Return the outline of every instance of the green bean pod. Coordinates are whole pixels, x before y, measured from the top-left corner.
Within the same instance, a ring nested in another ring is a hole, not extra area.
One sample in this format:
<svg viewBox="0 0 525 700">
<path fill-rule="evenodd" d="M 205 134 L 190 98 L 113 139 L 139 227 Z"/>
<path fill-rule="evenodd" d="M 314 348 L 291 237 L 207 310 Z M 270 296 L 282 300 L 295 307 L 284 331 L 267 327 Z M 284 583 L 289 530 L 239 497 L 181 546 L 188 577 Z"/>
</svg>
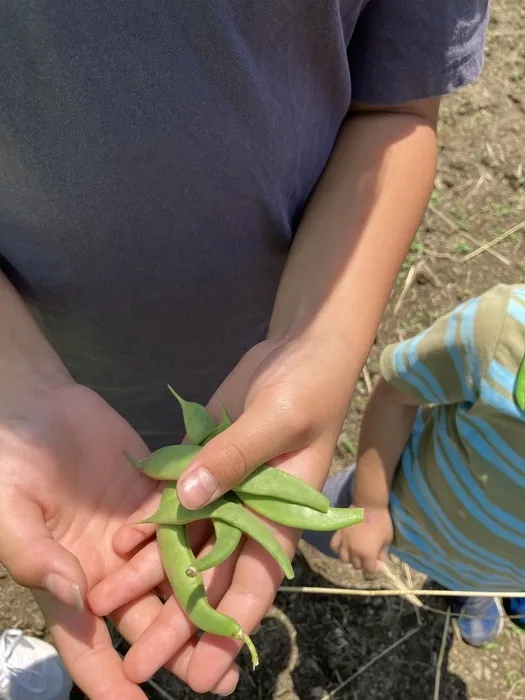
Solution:
<svg viewBox="0 0 525 700">
<path fill-rule="evenodd" d="M 256 496 L 277 496 L 281 500 L 311 508 L 320 512 L 327 512 L 329 508 L 329 499 L 316 489 L 297 477 L 274 467 L 263 466 L 258 468 L 241 483 L 234 487 L 233 491 L 238 494 L 250 494 Z M 199 452 L 202 447 L 193 445 L 173 445 L 160 448 L 146 458 L 139 461 L 134 461 L 127 455 L 132 464 L 152 479 L 174 481 L 178 480 L 186 468 Z"/>
<path fill-rule="evenodd" d="M 209 442 L 232 425 L 232 419 L 225 405 L 221 403 L 221 418 L 220 422 L 213 431 L 199 444 L 204 445 Z"/>
<path fill-rule="evenodd" d="M 158 449 L 145 458 L 140 460 L 134 460 L 128 453 L 124 453 L 128 460 L 138 469 L 151 478 L 162 481 L 167 480 L 177 480 L 182 474 L 187 467 L 200 451 L 201 447 L 196 445 L 179 445 L 166 446 Z"/>
<path fill-rule="evenodd" d="M 231 556 L 236 549 L 242 537 L 242 532 L 234 526 L 222 520 L 214 519 L 212 520 L 215 533 L 215 542 L 211 550 L 206 554 L 196 559 L 195 565 L 186 570 L 187 576 L 193 576 L 204 571 L 218 566 Z"/>
<path fill-rule="evenodd" d="M 168 389 L 178 402 L 182 410 L 186 434 L 191 443 L 198 445 L 202 443 L 209 435 L 215 431 L 216 427 L 215 421 L 207 409 L 200 404 L 187 401 L 180 397 L 169 384 Z"/>
<path fill-rule="evenodd" d="M 233 489 L 240 497 L 244 495 L 276 497 L 291 504 L 296 504 L 311 508 L 316 511 L 324 513 L 328 512 L 330 504 L 329 500 L 325 495 L 302 480 L 277 468 L 264 465 L 256 469 L 252 474 L 248 475 L 242 483 Z"/>
<path fill-rule="evenodd" d="M 245 508 L 238 500 L 223 496 L 216 501 L 196 511 L 187 509 L 179 501 L 175 486 L 168 486 L 164 489 L 157 512 L 140 523 L 153 523 L 161 525 L 168 524 L 182 525 L 204 519 L 218 519 L 226 522 L 243 532 L 261 545 L 276 561 L 280 566 L 286 578 L 290 579 L 294 577 L 293 569 L 290 561 L 284 550 L 269 528 Z"/>
<path fill-rule="evenodd" d="M 329 508 L 326 513 L 321 513 L 310 508 L 296 504 L 291 504 L 279 499 L 242 493 L 238 495 L 244 503 L 255 512 L 279 524 L 303 530 L 330 531 L 361 523 L 364 517 L 364 508 Z"/>
<path fill-rule="evenodd" d="M 514 394 L 516 403 L 521 411 L 525 411 L 525 358 L 523 358 L 518 373 L 516 381 Z"/>
<path fill-rule="evenodd" d="M 161 525 L 157 532 L 157 541 L 163 566 L 172 588 L 174 596 L 195 626 L 204 631 L 215 635 L 233 638 L 241 641 L 248 647 L 254 669 L 258 664 L 258 656 L 257 651 L 252 641 L 236 620 L 212 608 L 207 600 L 205 588 L 200 574 L 194 577 L 187 576 L 185 570 L 195 566 L 196 560 L 188 541 L 184 526 L 178 525 Z"/>
</svg>

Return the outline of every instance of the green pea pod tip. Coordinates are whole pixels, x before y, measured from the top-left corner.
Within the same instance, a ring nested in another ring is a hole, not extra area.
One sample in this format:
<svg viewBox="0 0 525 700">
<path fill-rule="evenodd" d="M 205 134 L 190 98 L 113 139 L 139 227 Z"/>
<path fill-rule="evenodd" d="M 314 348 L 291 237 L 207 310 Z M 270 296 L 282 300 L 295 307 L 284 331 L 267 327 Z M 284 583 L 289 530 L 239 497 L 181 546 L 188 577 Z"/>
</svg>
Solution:
<svg viewBox="0 0 525 700">
<path fill-rule="evenodd" d="M 168 384 L 168 389 L 172 395 L 177 401 L 182 409 L 184 422 L 187 436 L 191 443 L 196 445 L 200 445 L 215 431 L 216 427 L 215 421 L 206 407 L 198 403 L 185 400 Z"/>
<path fill-rule="evenodd" d="M 174 390 L 174 388 L 169 384 L 167 384 L 167 388 L 174 398 L 178 401 L 181 406 L 187 402 Z"/>
<path fill-rule="evenodd" d="M 140 460 L 135 460 L 137 459 L 133 458 L 131 454 L 126 451 L 123 451 L 124 456 L 130 464 L 134 467 L 139 470 L 141 470 Z"/>
</svg>

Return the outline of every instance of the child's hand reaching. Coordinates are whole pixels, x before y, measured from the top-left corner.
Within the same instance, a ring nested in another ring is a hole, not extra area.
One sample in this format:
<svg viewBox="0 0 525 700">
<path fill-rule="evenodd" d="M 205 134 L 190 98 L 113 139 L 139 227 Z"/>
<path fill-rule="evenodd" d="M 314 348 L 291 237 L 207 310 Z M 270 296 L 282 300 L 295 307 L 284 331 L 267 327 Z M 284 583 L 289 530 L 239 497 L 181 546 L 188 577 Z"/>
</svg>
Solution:
<svg viewBox="0 0 525 700">
<path fill-rule="evenodd" d="M 341 504 L 341 486 L 346 482 L 346 495 L 353 505 L 365 508 L 364 522 L 335 533 L 330 542 L 330 547 L 342 561 L 350 562 L 356 568 L 372 574 L 379 572 L 381 560 L 385 560 L 394 535 L 393 525 L 388 507 L 394 478 L 400 458 L 410 436 L 417 413 L 420 401 L 394 387 L 381 378 L 374 388 L 364 414 L 359 437 L 359 446 L 355 467 L 348 468 L 345 476 L 334 475 L 329 491 L 333 491 L 336 478 L 341 480 L 336 491 Z"/>
<path fill-rule="evenodd" d="M 355 569 L 362 569 L 368 573 L 379 573 L 380 561 L 386 560 L 388 550 L 393 538 L 393 527 L 391 518 L 388 508 L 375 508 L 365 507 L 365 520 L 360 524 L 337 531 L 332 538 L 330 544 L 332 549 L 339 557 L 343 561 L 351 563 Z"/>
</svg>

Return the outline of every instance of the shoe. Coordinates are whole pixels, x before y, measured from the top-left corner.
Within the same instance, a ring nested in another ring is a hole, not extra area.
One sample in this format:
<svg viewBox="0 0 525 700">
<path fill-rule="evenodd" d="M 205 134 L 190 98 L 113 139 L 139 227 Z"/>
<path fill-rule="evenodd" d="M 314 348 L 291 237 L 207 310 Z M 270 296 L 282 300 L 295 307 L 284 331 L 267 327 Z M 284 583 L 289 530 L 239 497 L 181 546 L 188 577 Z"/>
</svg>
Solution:
<svg viewBox="0 0 525 700">
<path fill-rule="evenodd" d="M 0 700 L 68 700 L 72 689 L 73 683 L 64 666 L 56 649 L 50 644 L 40 639 L 25 635 L 18 629 L 7 629 L 0 636 Z"/>
<path fill-rule="evenodd" d="M 525 631 L 525 598 L 505 598 L 503 602 L 504 610 L 508 616 L 522 615 L 518 618 L 511 618 L 510 621 L 513 625 L 524 631 Z"/>
<path fill-rule="evenodd" d="M 468 644 L 475 647 L 481 647 L 493 641 L 501 632 L 503 628 L 503 621 L 504 611 L 498 598 L 471 597 L 456 598 L 453 603 L 451 611 L 460 615 L 457 619 L 458 628 L 464 641 Z"/>
</svg>

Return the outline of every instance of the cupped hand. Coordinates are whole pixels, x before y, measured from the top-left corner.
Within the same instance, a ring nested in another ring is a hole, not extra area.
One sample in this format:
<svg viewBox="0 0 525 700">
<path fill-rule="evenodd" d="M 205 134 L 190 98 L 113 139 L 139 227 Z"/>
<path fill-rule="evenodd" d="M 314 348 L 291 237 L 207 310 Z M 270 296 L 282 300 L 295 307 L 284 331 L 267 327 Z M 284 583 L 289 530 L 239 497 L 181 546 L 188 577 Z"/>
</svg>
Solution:
<svg viewBox="0 0 525 700">
<path fill-rule="evenodd" d="M 337 531 L 333 536 L 330 543 L 332 550 L 337 553 L 342 561 L 351 563 L 354 568 L 372 574 L 380 572 L 381 561 L 385 561 L 393 538 L 393 526 L 391 516 L 388 508 L 378 508 L 365 506 L 365 520 L 360 524 Z"/>
<path fill-rule="evenodd" d="M 269 463 L 296 475 L 318 489 L 323 487 L 357 376 L 350 371 L 343 344 L 332 338 L 301 338 L 284 343 L 266 341 L 250 350 L 220 387 L 210 402 L 209 409 L 218 415 L 221 401 L 237 419 L 230 428 L 209 442 L 199 453 L 199 463 L 190 466 L 179 482 L 179 497 L 189 507 L 196 508 L 230 489 L 262 463 Z M 136 682 L 143 682 L 162 665 L 178 673 L 184 668 L 187 682 L 195 692 L 207 692 L 229 671 L 239 650 L 239 642 L 205 634 L 196 641 L 195 630 L 172 597 L 163 605 L 159 600 L 142 613 L 151 625 L 129 651 L 124 663 L 128 677 Z M 232 559 L 205 575 L 209 599 L 223 612 L 237 619 L 248 633 L 257 627 L 271 605 L 281 581 L 281 573 L 277 565 L 259 545 L 248 539 Z M 89 597 L 90 606 L 100 615 L 105 615 L 130 603 L 163 583 L 164 577 L 154 542 L 149 542 L 120 570 L 95 587 Z M 124 526 L 114 538 L 115 550 L 124 558 L 154 534 L 154 526 Z M 271 525 L 291 559 L 301 534 L 298 530 Z M 157 503 L 150 502 L 133 515 L 134 522 L 154 512 Z M 199 546 L 206 540 L 201 528 Z"/>
<path fill-rule="evenodd" d="M 131 467 L 123 456 L 123 450 L 145 457 L 148 451 L 134 430 L 97 395 L 84 387 L 68 382 L 61 386 L 44 391 L 20 394 L 0 404 L 0 559 L 16 581 L 32 590 L 44 614 L 56 644 L 73 679 L 92 700 L 146 700 L 143 691 L 126 677 L 122 660 L 113 648 L 105 622 L 88 609 L 84 602 L 90 589 L 118 569 L 125 560 L 114 552 L 112 542 L 114 534 L 153 493 L 156 485 Z M 131 642 L 143 632 L 142 620 L 135 613 L 136 600 L 117 621 Z M 143 606 L 159 598 L 149 590 L 139 602 Z M 226 679 L 228 690 L 233 681 Z"/>
</svg>

